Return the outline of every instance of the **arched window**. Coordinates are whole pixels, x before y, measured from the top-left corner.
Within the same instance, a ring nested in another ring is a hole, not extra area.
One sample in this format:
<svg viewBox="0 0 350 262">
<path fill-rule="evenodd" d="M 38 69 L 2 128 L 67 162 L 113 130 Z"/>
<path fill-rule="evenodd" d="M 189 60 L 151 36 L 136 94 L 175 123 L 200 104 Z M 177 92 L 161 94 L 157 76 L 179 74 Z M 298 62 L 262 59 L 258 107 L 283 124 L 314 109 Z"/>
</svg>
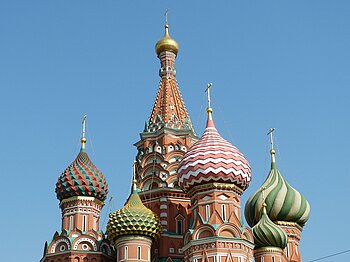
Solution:
<svg viewBox="0 0 350 262">
<path fill-rule="evenodd" d="M 125 247 L 124 252 L 124 259 L 128 259 L 128 247 Z"/>
<path fill-rule="evenodd" d="M 180 219 L 179 218 L 176 222 L 176 230 L 177 234 L 182 235 L 183 233 L 183 221 Z"/>
</svg>

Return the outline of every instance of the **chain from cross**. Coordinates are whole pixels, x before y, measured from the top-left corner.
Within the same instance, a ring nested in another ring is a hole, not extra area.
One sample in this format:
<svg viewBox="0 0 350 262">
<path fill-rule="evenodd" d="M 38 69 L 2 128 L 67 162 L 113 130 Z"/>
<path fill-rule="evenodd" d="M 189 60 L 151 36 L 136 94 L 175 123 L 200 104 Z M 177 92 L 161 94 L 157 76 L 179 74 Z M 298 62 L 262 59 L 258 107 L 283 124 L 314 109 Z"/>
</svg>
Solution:
<svg viewBox="0 0 350 262">
<path fill-rule="evenodd" d="M 86 128 L 86 119 L 87 115 L 84 115 L 82 123 L 82 137 L 85 138 Z"/>
<path fill-rule="evenodd" d="M 208 108 L 211 108 L 211 101 L 210 90 L 212 87 L 212 83 L 208 83 L 206 88 L 205 91 L 206 93 L 207 91 L 208 106 Z"/>
<path fill-rule="evenodd" d="M 274 148 L 273 133 L 275 130 L 275 128 L 270 128 L 268 134 L 267 132 L 268 137 L 269 135 L 270 137 L 271 150 L 275 149 Z"/>
</svg>

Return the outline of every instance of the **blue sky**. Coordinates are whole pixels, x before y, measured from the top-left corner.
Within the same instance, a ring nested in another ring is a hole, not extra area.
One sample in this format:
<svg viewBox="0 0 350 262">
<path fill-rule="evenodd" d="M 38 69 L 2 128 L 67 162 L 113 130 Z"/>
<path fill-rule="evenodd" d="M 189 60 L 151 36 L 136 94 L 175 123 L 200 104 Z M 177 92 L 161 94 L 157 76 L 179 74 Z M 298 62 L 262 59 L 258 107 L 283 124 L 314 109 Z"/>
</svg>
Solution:
<svg viewBox="0 0 350 262">
<path fill-rule="evenodd" d="M 51 239 L 55 231 L 60 229 L 60 212 L 54 189 L 57 178 L 78 153 L 82 115 L 88 114 L 87 149 L 92 160 L 107 177 L 114 210 L 122 206 L 129 192 L 133 160 L 136 154 L 133 143 L 137 141 L 151 110 L 159 81 L 159 63 L 154 50 L 155 43 L 163 35 L 164 9 L 169 8 L 170 34 L 181 44 L 176 64 L 178 83 L 198 135 L 204 130 L 206 100 L 204 89 L 207 82 L 213 82 L 212 101 L 215 123 L 222 136 L 238 147 L 246 156 L 253 168 L 253 181 L 242 197 L 242 207 L 250 195 L 262 184 L 269 171 L 268 138 L 266 134 L 270 127 L 275 127 L 278 165 L 284 177 L 308 199 L 311 205 L 311 217 L 302 234 L 301 251 L 304 262 L 348 249 L 349 188 L 350 178 L 349 153 L 350 47 L 350 1 L 111 1 L 15 1 L 3 0 L 0 4 L 0 121 L 0 149 L 2 187 L 0 194 L 3 201 L 0 222 L 2 226 L 1 256 L 4 261 L 38 261 L 41 257 L 45 240 Z M 343 262 L 350 258 L 350 253 L 337 257 Z M 106 217 L 108 205 L 102 211 L 102 221 Z M 335 261 L 331 258 L 322 261 Z"/>
</svg>

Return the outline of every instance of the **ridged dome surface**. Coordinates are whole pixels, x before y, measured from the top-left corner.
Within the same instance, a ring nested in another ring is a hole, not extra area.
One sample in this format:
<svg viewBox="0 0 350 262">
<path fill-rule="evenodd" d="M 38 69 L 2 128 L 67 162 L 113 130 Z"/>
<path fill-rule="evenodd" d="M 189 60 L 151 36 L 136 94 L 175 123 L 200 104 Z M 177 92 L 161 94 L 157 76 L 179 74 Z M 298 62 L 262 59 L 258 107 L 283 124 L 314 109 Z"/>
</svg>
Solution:
<svg viewBox="0 0 350 262">
<path fill-rule="evenodd" d="M 101 201 L 105 201 L 108 191 L 107 184 L 103 174 L 99 171 L 89 158 L 87 152 L 82 148 L 80 152 L 74 161 L 70 164 L 60 176 L 56 184 L 56 190 L 57 197 L 60 201 L 67 198 L 77 196 L 85 196 L 94 197 Z"/>
<path fill-rule="evenodd" d="M 213 182 L 232 183 L 244 190 L 249 186 L 252 175 L 250 165 L 243 155 L 237 148 L 221 137 L 214 125 L 213 120 L 209 117 L 206 128 L 203 135 L 200 140 L 195 143 L 184 156 L 178 168 L 178 176 L 179 184 L 184 191 L 187 192 L 192 188 L 197 185 Z"/>
<path fill-rule="evenodd" d="M 267 214 L 272 221 L 278 221 L 293 222 L 299 224 L 300 226 L 304 226 L 310 215 L 310 206 L 308 202 L 297 190 L 290 186 L 282 176 L 280 172 L 277 168 L 276 163 L 272 161 L 270 172 L 265 182 L 248 200 L 245 207 L 245 216 L 248 224 L 252 227 L 257 224 L 261 216 L 261 207 L 265 197 L 265 202 L 267 205 Z"/>
<path fill-rule="evenodd" d="M 179 49 L 179 45 L 178 44 L 174 39 L 170 37 L 168 29 L 168 25 L 166 23 L 165 30 L 165 34 L 156 44 L 155 49 L 158 56 L 159 56 L 159 54 L 165 51 L 168 51 L 174 53 L 176 56 L 177 54 Z"/>
<path fill-rule="evenodd" d="M 125 235 L 139 235 L 148 236 L 154 239 L 159 237 L 161 232 L 161 228 L 160 221 L 159 217 L 155 214 L 149 209 L 144 206 L 135 188 L 124 207 L 109 215 L 109 219 L 106 232 L 109 240 L 113 242 L 117 237 Z"/>
<path fill-rule="evenodd" d="M 261 218 L 257 224 L 252 228 L 252 231 L 256 248 L 263 247 L 278 247 L 282 249 L 286 248 L 287 242 L 287 236 L 285 232 L 277 225 L 270 220 L 266 213 L 266 210 L 264 206 L 263 212 Z"/>
</svg>

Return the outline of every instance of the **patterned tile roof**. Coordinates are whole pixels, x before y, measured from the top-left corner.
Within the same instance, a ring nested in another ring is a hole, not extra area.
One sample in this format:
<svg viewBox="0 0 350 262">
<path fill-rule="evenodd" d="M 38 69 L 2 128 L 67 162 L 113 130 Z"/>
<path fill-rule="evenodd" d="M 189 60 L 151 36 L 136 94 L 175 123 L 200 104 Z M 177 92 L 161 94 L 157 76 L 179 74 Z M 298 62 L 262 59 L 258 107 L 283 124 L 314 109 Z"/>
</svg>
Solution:
<svg viewBox="0 0 350 262">
<path fill-rule="evenodd" d="M 61 200 L 76 196 L 89 196 L 97 198 L 98 200 L 105 201 L 108 191 L 107 184 L 103 174 L 99 171 L 89 158 L 84 148 L 82 148 L 75 160 L 70 164 L 60 176 L 56 184 L 56 191 L 57 197 L 61 202 Z"/>
</svg>

